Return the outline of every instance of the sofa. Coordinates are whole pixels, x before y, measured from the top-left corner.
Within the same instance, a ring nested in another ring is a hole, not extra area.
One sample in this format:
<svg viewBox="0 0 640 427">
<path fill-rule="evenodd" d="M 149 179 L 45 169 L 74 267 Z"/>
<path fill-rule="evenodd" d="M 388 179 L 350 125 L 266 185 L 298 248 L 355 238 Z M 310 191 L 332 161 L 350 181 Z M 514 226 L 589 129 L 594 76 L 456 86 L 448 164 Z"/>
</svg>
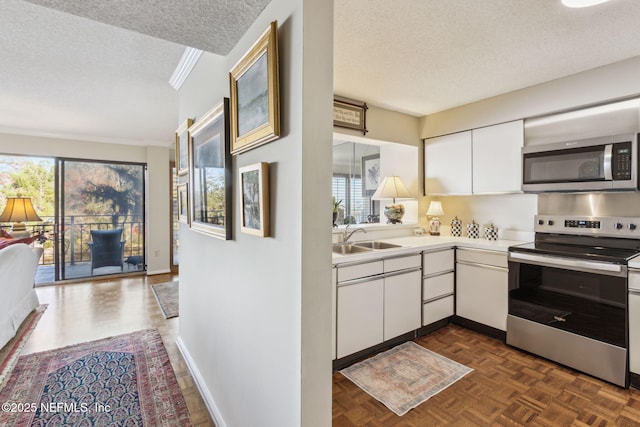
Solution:
<svg viewBox="0 0 640 427">
<path fill-rule="evenodd" d="M 0 251 L 0 288 L 2 296 L 0 298 L 0 348 L 4 347 L 7 342 L 15 335 L 19 327 L 29 313 L 40 304 L 34 288 L 34 281 L 39 259 L 42 254 L 42 248 L 34 248 L 23 243 L 3 247 Z"/>
</svg>

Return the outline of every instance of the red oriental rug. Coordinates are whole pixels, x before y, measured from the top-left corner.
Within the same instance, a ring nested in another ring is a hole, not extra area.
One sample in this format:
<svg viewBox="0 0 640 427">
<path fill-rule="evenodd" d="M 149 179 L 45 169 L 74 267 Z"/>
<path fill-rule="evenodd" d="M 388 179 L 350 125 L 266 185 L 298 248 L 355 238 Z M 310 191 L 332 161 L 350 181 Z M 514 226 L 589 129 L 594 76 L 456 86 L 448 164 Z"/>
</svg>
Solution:
<svg viewBox="0 0 640 427">
<path fill-rule="evenodd" d="M 14 337 L 0 349 L 0 391 L 2 390 L 8 378 L 17 362 L 21 352 L 41 318 L 48 305 L 42 303 L 27 316 L 18 329 Z"/>
<path fill-rule="evenodd" d="M 0 426 L 29 426 L 191 426 L 188 410 L 158 330 L 150 329 L 53 350 L 22 356 L 0 395 L 2 406 L 0 413 Z"/>
</svg>

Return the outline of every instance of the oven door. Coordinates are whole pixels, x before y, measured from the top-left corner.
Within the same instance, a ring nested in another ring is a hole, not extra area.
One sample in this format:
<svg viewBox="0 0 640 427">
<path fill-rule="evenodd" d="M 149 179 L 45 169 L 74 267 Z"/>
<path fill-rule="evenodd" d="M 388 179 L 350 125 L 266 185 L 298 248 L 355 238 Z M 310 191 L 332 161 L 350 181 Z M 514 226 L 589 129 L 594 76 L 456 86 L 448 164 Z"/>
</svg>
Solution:
<svg viewBox="0 0 640 427">
<path fill-rule="evenodd" d="M 626 265 L 527 253 L 509 252 L 509 315 L 627 349 L 626 317 L 627 313 L 627 269 Z"/>
</svg>

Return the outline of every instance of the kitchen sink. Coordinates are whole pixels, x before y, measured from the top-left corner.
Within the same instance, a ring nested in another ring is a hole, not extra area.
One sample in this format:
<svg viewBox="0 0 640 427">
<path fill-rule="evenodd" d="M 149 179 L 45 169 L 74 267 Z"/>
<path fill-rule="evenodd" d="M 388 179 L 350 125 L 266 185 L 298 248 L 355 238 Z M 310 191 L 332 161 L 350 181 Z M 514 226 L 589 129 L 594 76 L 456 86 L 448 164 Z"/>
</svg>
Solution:
<svg viewBox="0 0 640 427">
<path fill-rule="evenodd" d="M 350 243 L 344 244 L 339 243 L 337 244 L 333 244 L 333 252 L 339 254 L 348 254 L 364 252 L 368 252 L 372 250 L 371 248 L 365 247 Z"/>
<path fill-rule="evenodd" d="M 368 241 L 364 242 L 357 242 L 353 245 L 358 246 L 363 248 L 374 249 L 388 249 L 402 247 L 399 245 L 394 244 L 378 241 Z"/>
</svg>

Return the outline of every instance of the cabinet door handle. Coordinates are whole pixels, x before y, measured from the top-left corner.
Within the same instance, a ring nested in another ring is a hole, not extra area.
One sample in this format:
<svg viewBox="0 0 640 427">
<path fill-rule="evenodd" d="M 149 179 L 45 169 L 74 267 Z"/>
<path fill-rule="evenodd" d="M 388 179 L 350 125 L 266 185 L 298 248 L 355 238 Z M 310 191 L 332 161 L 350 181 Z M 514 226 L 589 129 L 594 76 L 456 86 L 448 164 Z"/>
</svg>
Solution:
<svg viewBox="0 0 640 427">
<path fill-rule="evenodd" d="M 491 269 L 499 271 L 508 272 L 508 268 L 491 265 L 487 264 L 475 263 L 464 261 L 457 261 L 457 264 L 465 265 L 469 266 L 473 266 L 481 268 Z"/>
</svg>

